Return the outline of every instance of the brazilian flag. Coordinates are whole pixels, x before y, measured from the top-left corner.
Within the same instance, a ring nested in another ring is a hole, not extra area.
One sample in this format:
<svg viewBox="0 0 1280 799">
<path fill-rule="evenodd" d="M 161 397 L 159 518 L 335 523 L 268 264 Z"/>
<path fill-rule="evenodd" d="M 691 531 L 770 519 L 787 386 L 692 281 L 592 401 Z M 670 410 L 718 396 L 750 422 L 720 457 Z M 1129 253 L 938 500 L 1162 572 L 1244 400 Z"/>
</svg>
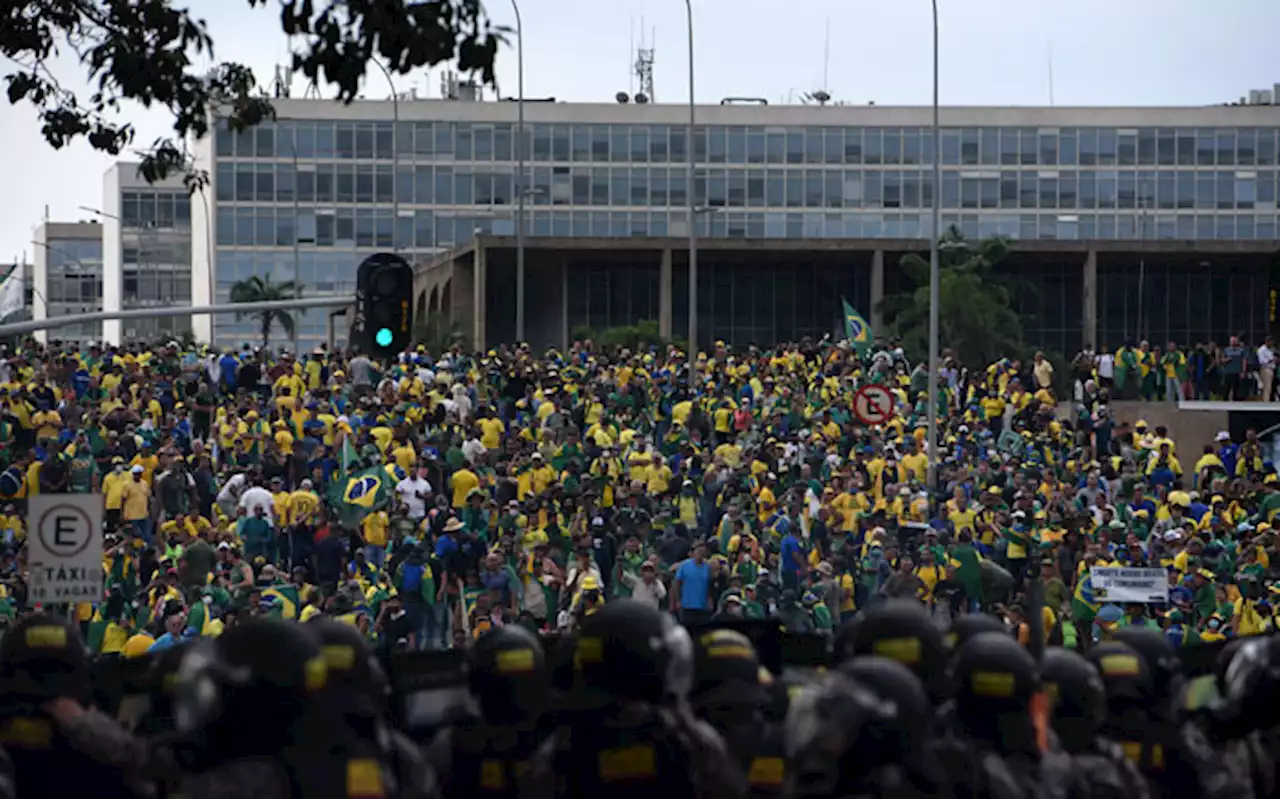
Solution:
<svg viewBox="0 0 1280 799">
<path fill-rule="evenodd" d="M 855 349 L 860 356 L 865 355 L 874 344 L 874 335 L 870 325 L 846 300 L 842 298 L 845 337 Z"/>
<path fill-rule="evenodd" d="M 264 590 L 261 595 L 263 599 L 274 599 L 276 604 L 280 609 L 280 617 L 289 620 L 295 620 L 298 614 L 300 602 L 298 587 L 291 584 L 278 584 Z"/>
<path fill-rule="evenodd" d="M 390 476 L 383 466 L 375 466 L 338 478 L 330 488 L 329 497 L 330 504 L 337 512 L 339 522 L 346 527 L 354 527 L 369 513 L 383 508 L 389 503 L 390 489 Z"/>
</svg>

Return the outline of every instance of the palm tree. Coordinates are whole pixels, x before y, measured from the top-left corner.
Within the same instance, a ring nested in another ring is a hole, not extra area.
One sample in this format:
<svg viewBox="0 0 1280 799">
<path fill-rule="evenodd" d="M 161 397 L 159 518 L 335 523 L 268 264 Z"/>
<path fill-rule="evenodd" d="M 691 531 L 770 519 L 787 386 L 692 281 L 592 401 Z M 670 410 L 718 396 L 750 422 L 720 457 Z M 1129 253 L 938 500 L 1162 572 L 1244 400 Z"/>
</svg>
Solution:
<svg viewBox="0 0 1280 799">
<path fill-rule="evenodd" d="M 269 276 L 259 276 L 255 275 L 239 281 L 232 285 L 230 292 L 230 300 L 234 303 L 252 303 L 281 301 L 297 298 L 301 293 L 301 286 L 295 287 L 293 280 L 275 284 Z M 246 315 L 255 315 L 261 323 L 262 345 L 265 350 L 268 345 L 273 322 L 278 322 L 280 327 L 287 336 L 292 336 L 295 328 L 295 321 L 291 312 L 280 310 L 269 310 L 235 314 L 238 321 Z"/>
<path fill-rule="evenodd" d="M 1023 348 L 1023 329 L 1021 320 L 1012 307 L 1013 293 L 1008 282 L 994 272 L 994 266 L 1007 256 L 1010 244 L 1003 237 L 992 237 L 976 244 L 967 243 L 962 233 L 953 225 L 940 239 L 940 346 L 953 350 L 961 362 L 973 368 L 980 368 L 1002 357 L 1021 352 Z M 907 254 L 899 262 L 916 288 L 884 298 L 882 308 L 894 334 L 901 337 L 904 348 L 916 359 L 924 358 L 928 350 L 929 287 L 929 262 L 918 254 Z"/>
</svg>

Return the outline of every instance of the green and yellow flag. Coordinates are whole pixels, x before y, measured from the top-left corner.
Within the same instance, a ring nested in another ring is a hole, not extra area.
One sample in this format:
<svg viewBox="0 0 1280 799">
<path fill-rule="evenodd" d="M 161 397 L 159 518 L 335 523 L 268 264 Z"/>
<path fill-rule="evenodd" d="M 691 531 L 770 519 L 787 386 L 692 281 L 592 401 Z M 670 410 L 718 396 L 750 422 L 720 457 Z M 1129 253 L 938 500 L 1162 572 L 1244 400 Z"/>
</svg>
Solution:
<svg viewBox="0 0 1280 799">
<path fill-rule="evenodd" d="M 383 467 L 375 466 L 341 476 L 335 480 L 329 492 L 329 501 L 337 512 L 339 522 L 346 527 L 352 527 L 359 523 L 367 514 L 383 508 L 389 503 L 390 491 L 390 477 Z"/>
<path fill-rule="evenodd" d="M 855 348 L 859 355 L 864 355 L 874 344 L 874 335 L 870 325 L 846 300 L 842 298 L 845 337 Z"/>
</svg>

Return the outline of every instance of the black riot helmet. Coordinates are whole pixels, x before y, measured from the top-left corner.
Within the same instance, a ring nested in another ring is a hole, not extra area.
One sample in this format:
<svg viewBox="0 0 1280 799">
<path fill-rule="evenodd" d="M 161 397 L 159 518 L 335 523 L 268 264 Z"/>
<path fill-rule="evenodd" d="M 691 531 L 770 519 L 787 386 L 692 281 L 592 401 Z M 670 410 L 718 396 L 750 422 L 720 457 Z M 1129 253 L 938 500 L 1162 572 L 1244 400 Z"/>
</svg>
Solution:
<svg viewBox="0 0 1280 799">
<path fill-rule="evenodd" d="M 201 750 L 221 761 L 242 757 L 273 754 L 302 738 L 310 704 L 327 683 L 328 668 L 317 639 L 295 623 L 261 616 L 229 628 L 218 638 L 202 640 L 191 646 L 178 669 L 175 686 L 174 715 L 178 731 L 202 743 Z"/>
<path fill-rule="evenodd" d="M 1131 626 L 1121 628 L 1114 633 L 1113 639 L 1129 646 L 1144 660 L 1151 678 L 1155 699 L 1163 710 L 1168 710 L 1172 700 L 1179 692 L 1183 678 L 1181 670 L 1181 663 L 1173 646 L 1164 634 L 1156 630 Z"/>
<path fill-rule="evenodd" d="M 932 711 L 929 698 L 920 680 L 910 669 L 898 662 L 881 657 L 865 656 L 846 661 L 839 666 L 839 671 L 849 676 L 881 698 L 894 706 L 897 723 L 893 730 L 900 737 L 885 744 L 896 752 L 905 753 L 917 749 L 925 742 L 930 734 Z"/>
<path fill-rule="evenodd" d="M 1096 667 L 1078 653 L 1059 647 L 1046 649 L 1041 665 L 1042 685 L 1052 704 L 1052 725 L 1068 753 L 1080 753 L 1090 750 L 1106 716 L 1106 696 L 1104 684 Z"/>
<path fill-rule="evenodd" d="M 381 663 L 366 638 L 354 627 L 327 617 L 317 616 L 305 625 L 305 629 L 317 638 L 327 669 L 326 685 L 319 695 L 319 699 L 352 722 L 361 719 L 370 722 L 382 717 L 388 710 L 389 684 Z"/>
<path fill-rule="evenodd" d="M 748 638 L 737 631 L 725 629 L 713 629 L 700 633 L 694 640 L 694 653 L 695 675 L 691 698 L 695 706 L 731 705 L 762 707 L 767 701 L 765 685 L 761 684 L 759 659 L 754 646 Z"/>
<path fill-rule="evenodd" d="M 1145 712 L 1156 698 L 1149 670 L 1145 661 L 1131 646 L 1117 641 L 1106 641 L 1088 649 L 1085 656 L 1096 668 L 1102 680 L 1107 700 L 1108 714 L 1117 716 L 1126 709 L 1139 708 Z"/>
<path fill-rule="evenodd" d="M 1004 622 L 993 616 L 982 613 L 972 613 L 960 616 L 953 621 L 951 628 L 946 634 L 945 639 L 949 649 L 954 652 L 960 648 L 966 641 L 980 633 L 990 632 L 1010 634 Z"/>
<path fill-rule="evenodd" d="M 1039 676 L 1036 662 L 1028 652 L 1011 637 L 1003 633 L 980 633 L 967 641 L 955 654 L 950 671 L 955 693 L 956 717 L 967 733 L 979 738 L 999 743 L 1006 748 L 1033 745 L 1035 739 L 1029 712 L 1031 700 L 1039 685 Z"/>
<path fill-rule="evenodd" d="M 184 642 L 162 650 L 150 656 L 147 668 L 147 683 L 150 687 L 149 696 L 149 708 L 139 724 L 139 730 L 149 736 L 173 731 L 174 704 L 178 670 L 192 643 Z"/>
<path fill-rule="evenodd" d="M 901 764 L 901 758 L 893 760 L 895 753 L 884 748 L 884 743 L 900 737 L 889 733 L 898 723 L 897 708 L 840 670 L 822 675 L 793 698 L 785 729 L 786 764 L 784 794 L 799 799 L 840 796 L 874 795 L 880 769 Z"/>
<path fill-rule="evenodd" d="M 88 705 L 92 694 L 90 662 L 85 644 L 78 630 L 64 619 L 44 613 L 36 613 L 21 620 L 6 633 L 0 643 L 0 690 L 4 691 L 8 702 L 22 704 L 38 704 L 50 699 L 69 698 Z"/>
<path fill-rule="evenodd" d="M 607 605 L 585 618 L 580 625 L 575 654 L 575 667 L 579 676 L 579 700 L 604 705 L 636 701 L 660 704 L 686 698 L 691 688 L 694 674 L 693 645 L 688 632 L 668 614 L 640 602 L 624 599 Z"/>
<path fill-rule="evenodd" d="M 477 640 L 467 655 L 467 674 L 471 692 L 480 705 L 483 717 L 492 724 L 513 724 L 531 718 L 541 717 L 547 708 L 552 687 L 552 675 L 542 643 L 534 633 L 519 625 L 506 625 L 488 631 Z"/>
<path fill-rule="evenodd" d="M 843 661 L 853 657 L 871 655 L 895 660 L 912 670 L 920 679 L 934 702 L 939 703 L 947 694 L 946 664 L 947 652 L 943 633 L 920 604 L 909 600 L 889 600 L 870 608 L 842 626 L 835 637 L 834 650 L 837 661 Z"/>
<path fill-rule="evenodd" d="M 1216 714 L 1215 731 L 1224 737 L 1238 738 L 1253 731 L 1272 728 L 1276 725 L 1277 709 L 1280 705 L 1280 645 L 1274 637 L 1246 638 L 1246 643 L 1237 649 L 1226 670 L 1221 707 Z"/>
</svg>

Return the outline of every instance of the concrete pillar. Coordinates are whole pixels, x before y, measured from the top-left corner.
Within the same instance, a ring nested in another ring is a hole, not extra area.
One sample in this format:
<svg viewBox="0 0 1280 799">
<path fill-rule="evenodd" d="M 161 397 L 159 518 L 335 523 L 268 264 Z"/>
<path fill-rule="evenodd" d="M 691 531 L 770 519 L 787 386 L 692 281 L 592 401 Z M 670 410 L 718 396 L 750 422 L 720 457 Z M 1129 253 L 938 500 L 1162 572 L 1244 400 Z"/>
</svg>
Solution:
<svg viewBox="0 0 1280 799">
<path fill-rule="evenodd" d="M 1103 344 L 1097 340 L 1098 334 L 1098 319 L 1097 308 L 1098 302 L 1097 279 L 1097 253 L 1093 250 L 1089 250 L 1083 267 L 1082 284 L 1082 307 L 1083 311 L 1082 330 L 1082 344 L 1097 349 Z M 1107 342 L 1110 347 L 1118 346 L 1117 342 Z"/>
<path fill-rule="evenodd" d="M 473 350 L 482 351 L 486 349 L 487 295 L 487 275 L 486 252 L 477 236 L 474 246 L 473 254 L 474 272 L 472 290 L 472 340 Z"/>
<path fill-rule="evenodd" d="M 661 251 L 660 262 L 659 287 L 659 334 L 665 339 L 672 338 L 673 306 L 672 249 L 665 248 Z"/>
<path fill-rule="evenodd" d="M 884 316 L 881 308 L 881 304 L 884 297 L 884 251 L 877 249 L 872 254 L 870 285 L 870 322 L 872 330 L 878 337 L 884 335 Z"/>
<path fill-rule="evenodd" d="M 567 352 L 571 344 L 568 300 L 569 290 L 569 265 L 566 261 L 561 263 L 560 270 L 561 279 L 560 302 L 560 325 L 561 339 L 560 344 L 561 352 Z"/>
</svg>

